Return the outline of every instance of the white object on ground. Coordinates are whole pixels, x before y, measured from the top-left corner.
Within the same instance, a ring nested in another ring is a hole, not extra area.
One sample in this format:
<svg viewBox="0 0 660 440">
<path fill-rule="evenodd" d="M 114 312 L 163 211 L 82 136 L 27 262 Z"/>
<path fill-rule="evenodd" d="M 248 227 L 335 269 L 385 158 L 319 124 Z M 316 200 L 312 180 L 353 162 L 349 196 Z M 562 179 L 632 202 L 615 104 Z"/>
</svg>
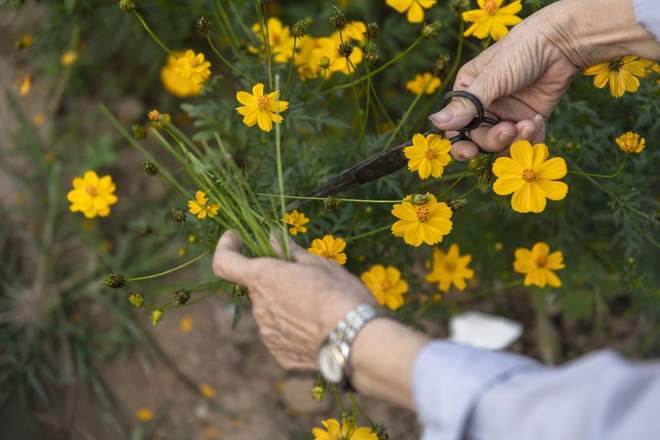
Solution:
<svg viewBox="0 0 660 440">
<path fill-rule="evenodd" d="M 519 338 L 523 332 L 523 326 L 520 322 L 507 319 L 503 317 L 474 311 L 468 311 L 452 316 L 449 321 L 449 340 L 462 344 L 480 348 L 494 350 L 503 349 L 507 347 Z"/>
</svg>

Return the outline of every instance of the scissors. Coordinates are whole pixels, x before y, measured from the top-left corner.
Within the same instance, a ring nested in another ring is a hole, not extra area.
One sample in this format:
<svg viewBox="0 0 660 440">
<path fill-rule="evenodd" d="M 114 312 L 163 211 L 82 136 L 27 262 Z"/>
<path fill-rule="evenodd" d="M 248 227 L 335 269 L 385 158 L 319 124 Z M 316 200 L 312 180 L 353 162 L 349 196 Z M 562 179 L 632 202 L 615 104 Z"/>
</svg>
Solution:
<svg viewBox="0 0 660 440">
<path fill-rule="evenodd" d="M 305 195 L 307 197 L 326 197 L 338 194 L 349 189 L 359 186 L 395 172 L 407 165 L 408 160 L 403 154 L 403 149 L 413 144 L 410 140 L 402 144 L 378 153 L 373 156 L 338 174 L 333 178 Z M 464 127 L 458 130 L 458 134 L 448 139 L 452 144 L 461 141 L 472 141 L 467 134 L 484 123 L 494 126 L 500 122 L 495 119 L 486 117 L 483 105 L 475 95 L 465 91 L 451 91 L 444 95 L 441 104 L 441 108 L 445 107 L 451 99 L 460 97 L 467 99 L 473 103 L 477 110 L 477 116 Z M 288 209 L 296 209 L 311 200 L 297 200 L 288 205 Z M 435 128 L 424 133 L 425 137 L 431 134 L 441 134 L 442 130 Z M 493 153 L 478 148 L 480 152 L 489 154 Z"/>
</svg>

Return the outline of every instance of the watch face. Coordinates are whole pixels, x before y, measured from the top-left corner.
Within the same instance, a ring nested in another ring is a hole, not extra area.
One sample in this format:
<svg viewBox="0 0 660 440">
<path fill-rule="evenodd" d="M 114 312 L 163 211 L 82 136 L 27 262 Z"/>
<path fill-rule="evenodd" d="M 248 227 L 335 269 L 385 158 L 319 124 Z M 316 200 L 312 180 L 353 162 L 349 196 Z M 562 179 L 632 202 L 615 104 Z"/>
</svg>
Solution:
<svg viewBox="0 0 660 440">
<path fill-rule="evenodd" d="M 344 365 L 343 358 L 337 348 L 333 345 L 326 343 L 319 350 L 317 359 L 319 370 L 325 379 L 332 384 L 340 384 L 344 378 Z"/>
</svg>

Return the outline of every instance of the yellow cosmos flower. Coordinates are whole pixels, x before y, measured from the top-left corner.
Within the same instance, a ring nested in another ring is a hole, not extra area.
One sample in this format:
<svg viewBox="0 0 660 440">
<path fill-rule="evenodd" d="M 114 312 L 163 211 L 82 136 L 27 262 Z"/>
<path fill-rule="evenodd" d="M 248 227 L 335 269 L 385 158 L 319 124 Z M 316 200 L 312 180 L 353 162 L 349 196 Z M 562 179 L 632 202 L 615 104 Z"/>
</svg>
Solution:
<svg viewBox="0 0 660 440">
<path fill-rule="evenodd" d="M 315 440 L 378 440 L 378 436 L 368 427 L 363 427 L 359 428 L 354 425 L 345 423 L 343 422 L 341 428 L 338 421 L 334 419 L 329 419 L 322 422 L 326 429 L 318 428 L 313 428 L 312 432 Z"/>
<path fill-rule="evenodd" d="M 426 137 L 421 134 L 415 134 L 412 140 L 412 146 L 406 147 L 403 151 L 405 156 L 409 159 L 408 168 L 411 171 L 418 171 L 420 178 L 425 179 L 432 175 L 437 178 L 442 176 L 445 167 L 451 160 L 449 153 L 451 146 L 449 139 L 444 139 L 439 135 L 431 134 Z"/>
<path fill-rule="evenodd" d="M 645 139 L 640 137 L 640 135 L 629 131 L 616 139 L 616 142 L 619 146 L 622 151 L 626 153 L 640 153 L 645 147 Z"/>
<path fill-rule="evenodd" d="M 493 186 L 494 192 L 499 195 L 508 195 L 512 193 L 511 206 L 515 211 L 523 213 L 529 212 L 540 213 L 546 208 L 546 198 L 557 201 L 564 199 L 568 191 L 568 185 L 563 182 L 554 181 L 563 177 L 567 174 L 567 168 L 565 160 L 559 157 L 548 159 L 549 154 L 548 147 L 543 143 L 532 146 L 528 140 L 521 140 L 511 145 L 511 157 L 499 157 L 493 165 L 493 173 L 498 177 Z"/>
<path fill-rule="evenodd" d="M 209 200 L 209 198 L 205 197 L 206 193 L 199 190 L 196 193 L 196 200 L 189 200 L 188 202 L 189 212 L 194 215 L 197 215 L 199 219 L 203 219 L 208 215 L 209 219 L 210 218 L 217 214 L 220 206 L 219 204 L 211 203 L 207 205 L 206 204 Z"/>
<path fill-rule="evenodd" d="M 187 50 L 184 56 L 177 60 L 177 65 L 174 70 L 184 79 L 189 79 L 198 84 L 202 83 L 210 77 L 211 73 L 210 69 L 211 63 L 205 60 L 205 56 L 201 53 L 195 55 L 194 51 L 190 50 Z"/>
<path fill-rule="evenodd" d="M 70 50 L 66 52 L 60 57 L 60 64 L 65 67 L 67 67 L 71 66 L 76 63 L 79 57 L 79 55 L 77 51 L 73 50 Z"/>
<path fill-rule="evenodd" d="M 86 172 L 82 178 L 77 177 L 73 179 L 73 185 L 74 189 L 67 194 L 68 201 L 72 203 L 69 209 L 73 212 L 82 212 L 88 218 L 93 218 L 97 216 L 105 217 L 109 215 L 111 205 L 117 202 L 117 197 L 113 194 L 116 188 L 110 175 L 99 178 L 95 172 L 90 170 Z"/>
<path fill-rule="evenodd" d="M 424 20 L 424 9 L 429 9 L 438 2 L 435 0 L 386 0 L 386 4 L 402 14 L 407 11 L 407 20 L 411 23 L 422 23 Z"/>
<path fill-rule="evenodd" d="M 202 384 L 198 387 L 203 396 L 209 399 L 211 399 L 215 397 L 216 393 L 214 389 L 214 388 L 207 384 Z"/>
<path fill-rule="evenodd" d="M 346 242 L 340 238 L 335 238 L 331 235 L 325 235 L 323 239 L 314 239 L 307 251 L 322 258 L 324 258 L 338 263 L 343 266 L 347 260 L 346 254 L 342 253 L 346 246 Z"/>
<path fill-rule="evenodd" d="M 472 279 L 474 275 L 474 271 L 467 267 L 472 258 L 469 253 L 461 257 L 458 244 L 452 244 L 446 254 L 438 248 L 434 249 L 432 272 L 426 276 L 426 281 L 430 283 L 433 282 L 438 282 L 438 287 L 440 291 L 444 292 L 448 291 L 452 283 L 455 285 L 458 290 L 463 291 L 467 285 L 465 279 Z"/>
<path fill-rule="evenodd" d="M 422 205 L 415 205 L 409 202 L 405 202 L 393 206 L 392 214 L 401 220 L 394 223 L 391 230 L 396 237 L 403 237 L 406 243 L 415 246 L 420 246 L 423 242 L 429 245 L 433 245 L 442 241 L 444 235 L 447 235 L 451 231 L 453 224 L 450 219 L 452 215 L 451 209 L 443 202 L 438 203 L 436 197 L 427 192 L 428 201 Z M 410 199 L 409 195 L 406 199 Z"/>
<path fill-rule="evenodd" d="M 639 60 L 637 56 L 632 55 L 619 58 L 589 67 L 583 70 L 584 75 L 595 75 L 594 84 L 597 88 L 602 88 L 609 83 L 611 93 L 613 97 L 617 98 L 622 96 L 626 91 L 631 92 L 636 92 L 640 84 L 638 77 L 644 77 L 647 73 L 644 62 Z"/>
<path fill-rule="evenodd" d="M 23 79 L 23 80 L 19 89 L 19 95 L 22 97 L 27 95 L 31 87 L 32 83 L 32 76 L 28 74 L 26 74 Z"/>
<path fill-rule="evenodd" d="M 153 418 L 154 414 L 152 410 L 148 408 L 140 408 L 136 410 L 135 415 L 136 419 L 140 421 L 145 422 L 150 420 Z"/>
<path fill-rule="evenodd" d="M 288 213 L 285 214 L 286 218 L 284 219 L 281 218 L 280 220 L 288 224 L 294 226 L 289 229 L 290 235 L 296 235 L 299 233 L 297 232 L 304 233 L 307 231 L 307 227 L 302 226 L 310 222 L 309 218 L 306 218 L 304 213 L 300 213 L 299 214 L 297 210 L 293 210 L 290 214 Z"/>
<path fill-rule="evenodd" d="M 249 127 L 251 127 L 258 123 L 260 129 L 267 132 L 271 132 L 274 123 L 282 123 L 283 117 L 274 113 L 278 112 L 280 113 L 288 109 L 288 102 L 284 101 L 278 101 L 279 95 L 279 90 L 266 95 L 263 94 L 264 86 L 262 83 L 257 83 L 252 90 L 252 94 L 241 90 L 237 94 L 237 100 L 244 106 L 235 108 L 239 114 L 244 116 L 243 123 Z"/>
<path fill-rule="evenodd" d="M 175 52 L 176 57 L 171 55 L 167 56 L 166 64 L 161 68 L 160 73 L 161 81 L 168 92 L 180 98 L 184 98 L 192 96 L 196 96 L 200 95 L 203 87 L 201 83 L 195 82 L 192 77 L 184 78 L 176 71 L 178 64 L 178 60 L 184 57 L 185 53 L 181 51 Z"/>
<path fill-rule="evenodd" d="M 345 41 L 351 41 L 362 42 L 366 40 L 366 38 L 363 34 L 366 30 L 366 23 L 359 21 L 352 21 L 347 23 L 345 27 L 342 31 L 342 34 Z M 335 33 L 336 33 L 338 37 L 339 31 L 333 32 L 333 38 Z"/>
<path fill-rule="evenodd" d="M 423 74 L 417 74 L 414 79 L 407 82 L 405 87 L 414 94 L 418 95 L 423 92 L 429 95 L 433 94 L 437 88 L 441 86 L 441 80 L 437 77 L 433 77 L 433 73 L 427 72 Z M 426 86 L 426 89 L 423 88 Z"/>
<path fill-rule="evenodd" d="M 514 270 L 519 273 L 526 274 L 524 285 L 528 286 L 533 284 L 543 288 L 547 284 L 553 287 L 559 287 L 563 284 L 553 271 L 559 270 L 564 268 L 563 259 L 563 255 L 561 251 L 556 251 L 550 254 L 550 250 L 548 244 L 541 242 L 537 242 L 531 250 L 524 248 L 518 248 L 515 252 L 516 261 L 514 263 Z"/>
<path fill-rule="evenodd" d="M 285 26 L 277 17 L 270 17 L 267 21 L 267 27 L 270 50 L 274 57 L 274 62 L 286 63 L 291 59 L 293 50 L 294 38 L 291 34 L 289 26 Z M 266 51 L 263 42 L 265 33 L 262 29 L 260 22 L 252 25 L 252 30 L 261 43 L 261 50 Z M 253 53 L 258 53 L 259 49 L 251 46 L 247 49 Z"/>
<path fill-rule="evenodd" d="M 370 270 L 363 273 L 360 278 L 368 287 L 381 306 L 385 306 L 393 310 L 395 310 L 402 306 L 404 302 L 403 294 L 409 290 L 408 284 L 405 280 L 401 279 L 401 272 L 393 266 L 384 267 L 383 265 L 378 264 L 373 266 Z"/>
<path fill-rule="evenodd" d="M 522 10 L 521 0 L 516 0 L 506 6 L 502 7 L 503 0 L 477 0 L 480 9 L 463 12 L 462 17 L 464 21 L 474 23 L 462 34 L 466 37 L 473 35 L 480 39 L 486 39 L 489 35 L 496 41 L 505 36 L 508 32 L 507 26 L 513 26 L 521 22 L 521 18 L 515 15 Z"/>
</svg>

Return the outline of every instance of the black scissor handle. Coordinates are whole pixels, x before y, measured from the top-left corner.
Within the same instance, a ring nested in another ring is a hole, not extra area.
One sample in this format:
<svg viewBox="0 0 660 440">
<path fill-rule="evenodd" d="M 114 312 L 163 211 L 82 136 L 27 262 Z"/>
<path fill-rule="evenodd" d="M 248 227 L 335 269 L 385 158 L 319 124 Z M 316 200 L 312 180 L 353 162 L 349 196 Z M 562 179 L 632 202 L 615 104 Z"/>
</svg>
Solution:
<svg viewBox="0 0 660 440">
<path fill-rule="evenodd" d="M 499 123 L 499 121 L 485 116 L 485 112 L 482 102 L 474 95 L 466 91 L 459 90 L 455 91 L 451 91 L 444 95 L 441 104 L 441 110 L 448 104 L 451 99 L 459 97 L 467 99 L 473 103 L 477 110 L 477 116 L 464 127 L 458 130 L 459 134 L 448 139 L 452 144 L 459 141 L 471 141 L 467 133 L 478 127 L 483 123 L 486 123 L 494 126 Z M 486 152 L 480 148 L 478 149 L 482 152 Z"/>
</svg>

